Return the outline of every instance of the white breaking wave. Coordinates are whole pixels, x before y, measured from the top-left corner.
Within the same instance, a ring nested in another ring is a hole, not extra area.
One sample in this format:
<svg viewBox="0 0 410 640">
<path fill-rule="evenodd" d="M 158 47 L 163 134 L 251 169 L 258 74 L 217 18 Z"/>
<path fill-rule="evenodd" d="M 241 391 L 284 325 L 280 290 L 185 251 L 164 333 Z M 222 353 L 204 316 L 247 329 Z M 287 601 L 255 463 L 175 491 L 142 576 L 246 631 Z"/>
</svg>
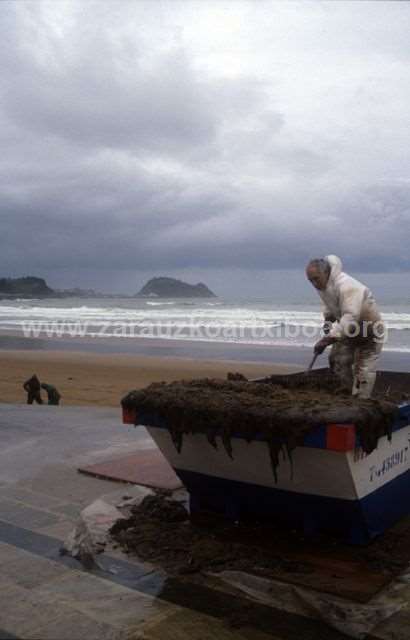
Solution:
<svg viewBox="0 0 410 640">
<path fill-rule="evenodd" d="M 148 318 L 171 321 L 184 319 L 189 320 L 193 317 L 214 323 L 225 323 L 229 325 L 245 322 L 259 324 L 267 323 L 272 324 L 288 324 L 298 326 L 321 326 L 323 319 L 321 312 L 310 311 L 266 309 L 253 309 L 249 307 L 228 307 L 222 308 L 222 304 L 206 303 L 206 307 L 196 306 L 183 306 L 179 309 L 176 302 L 147 302 L 155 308 L 149 310 L 142 308 L 135 309 L 123 307 L 94 307 L 83 305 L 75 307 L 38 306 L 26 304 L 12 305 L 0 304 L 0 320 L 19 322 L 23 318 L 27 320 L 34 319 L 55 320 L 60 319 L 81 320 L 90 319 L 104 321 L 118 320 L 122 321 L 139 320 Z M 384 322 L 389 328 L 397 330 L 410 330 L 410 314 L 389 313 L 383 315 Z M 160 309 L 164 306 L 173 308 Z"/>
</svg>

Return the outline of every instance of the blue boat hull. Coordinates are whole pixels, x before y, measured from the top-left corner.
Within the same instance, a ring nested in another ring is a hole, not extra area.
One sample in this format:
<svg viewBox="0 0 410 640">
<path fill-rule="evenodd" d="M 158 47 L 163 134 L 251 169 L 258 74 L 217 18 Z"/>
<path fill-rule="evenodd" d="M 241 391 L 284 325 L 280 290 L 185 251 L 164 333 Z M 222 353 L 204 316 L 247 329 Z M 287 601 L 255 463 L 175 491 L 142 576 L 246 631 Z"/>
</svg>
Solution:
<svg viewBox="0 0 410 640">
<path fill-rule="evenodd" d="M 344 538 L 353 544 L 365 544 L 394 524 L 404 515 L 410 504 L 410 470 L 360 500 L 352 500 L 286 491 L 204 475 L 195 472 L 174 468 L 176 472 L 190 493 L 190 508 L 192 514 L 207 510 L 217 512 L 234 521 L 249 518 L 265 519 L 289 527 L 303 530 L 306 535 L 313 535 L 322 532 L 332 533 Z"/>
</svg>

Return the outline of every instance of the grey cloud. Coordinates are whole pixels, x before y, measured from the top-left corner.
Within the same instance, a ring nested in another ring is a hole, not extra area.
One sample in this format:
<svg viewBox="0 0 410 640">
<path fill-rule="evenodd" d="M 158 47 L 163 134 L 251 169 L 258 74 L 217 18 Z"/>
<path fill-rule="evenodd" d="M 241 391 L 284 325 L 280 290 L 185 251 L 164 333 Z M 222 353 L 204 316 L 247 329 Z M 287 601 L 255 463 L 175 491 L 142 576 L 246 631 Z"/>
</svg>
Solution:
<svg viewBox="0 0 410 640">
<path fill-rule="evenodd" d="M 52 134 L 74 141 L 83 146 L 110 147 L 123 147 L 173 150 L 182 146 L 199 144 L 212 139 L 215 129 L 214 122 L 204 102 L 202 86 L 189 74 L 189 68 L 177 54 L 164 59 L 154 75 L 139 77 L 138 71 L 131 82 L 124 87 L 117 75 L 109 73 L 97 80 L 89 68 L 86 72 L 80 67 L 55 77 L 52 71 L 31 69 L 23 78 L 23 85 L 15 85 L 13 79 L 7 90 L 5 105 L 6 112 L 13 120 L 26 128 L 43 133 Z"/>
</svg>

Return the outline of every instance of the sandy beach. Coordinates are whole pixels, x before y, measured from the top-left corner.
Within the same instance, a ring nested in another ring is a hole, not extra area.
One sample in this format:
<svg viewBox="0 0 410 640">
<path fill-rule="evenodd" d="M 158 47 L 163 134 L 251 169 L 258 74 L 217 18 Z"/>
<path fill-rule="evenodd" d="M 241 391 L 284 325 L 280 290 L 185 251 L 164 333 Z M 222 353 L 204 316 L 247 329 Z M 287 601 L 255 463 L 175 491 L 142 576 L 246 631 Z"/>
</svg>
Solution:
<svg viewBox="0 0 410 640">
<path fill-rule="evenodd" d="M 0 402 L 13 403 L 25 403 L 27 397 L 21 385 L 35 372 L 41 381 L 56 385 L 62 396 L 62 404 L 75 405 L 118 406 L 122 396 L 133 388 L 141 388 L 154 381 L 167 381 L 205 377 L 225 377 L 228 371 L 239 371 L 249 377 L 257 377 L 280 372 L 288 372 L 300 370 L 300 366 L 293 365 L 241 362 L 237 361 L 133 355 L 88 353 L 73 351 L 43 351 L 9 350 L 0 352 Z"/>
</svg>

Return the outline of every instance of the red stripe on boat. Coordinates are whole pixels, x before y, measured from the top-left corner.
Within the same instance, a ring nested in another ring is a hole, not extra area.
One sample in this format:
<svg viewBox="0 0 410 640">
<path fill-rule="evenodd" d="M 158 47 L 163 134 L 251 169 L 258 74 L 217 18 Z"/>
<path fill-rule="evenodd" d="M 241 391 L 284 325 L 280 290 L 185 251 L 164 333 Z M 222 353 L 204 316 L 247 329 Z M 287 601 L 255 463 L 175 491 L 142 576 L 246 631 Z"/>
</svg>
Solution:
<svg viewBox="0 0 410 640">
<path fill-rule="evenodd" d="M 328 424 L 326 430 L 326 448 L 330 450 L 345 452 L 355 449 L 356 441 L 356 430 L 354 424 Z"/>
<path fill-rule="evenodd" d="M 123 424 L 130 424 L 135 425 L 137 421 L 137 413 L 135 408 L 124 408 L 123 406 L 122 411 L 122 418 Z"/>
</svg>

